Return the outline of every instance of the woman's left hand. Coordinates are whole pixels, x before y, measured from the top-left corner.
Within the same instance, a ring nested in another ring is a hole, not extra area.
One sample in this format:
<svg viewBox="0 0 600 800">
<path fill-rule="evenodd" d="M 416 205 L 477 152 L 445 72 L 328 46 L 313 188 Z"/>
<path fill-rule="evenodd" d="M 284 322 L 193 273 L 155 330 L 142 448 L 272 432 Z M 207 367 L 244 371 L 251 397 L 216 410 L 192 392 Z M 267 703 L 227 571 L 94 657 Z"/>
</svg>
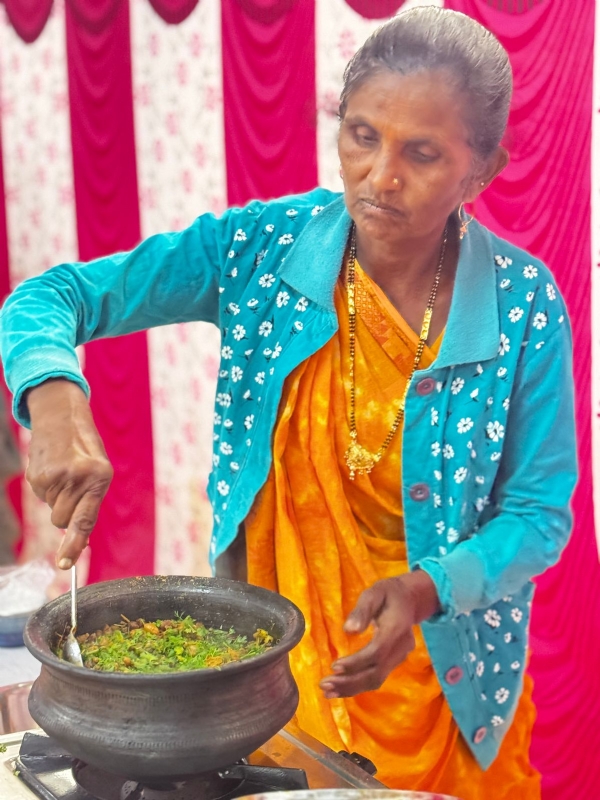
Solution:
<svg viewBox="0 0 600 800">
<path fill-rule="evenodd" d="M 345 622 L 344 629 L 349 634 L 363 633 L 372 623 L 374 630 L 373 638 L 365 647 L 353 654 L 337 660 L 332 666 L 333 674 L 323 679 L 320 685 L 326 699 L 355 695 L 379 688 L 393 669 L 405 659 L 415 646 L 413 627 L 439 611 L 440 607 L 436 588 L 432 580 L 426 572 L 419 570 L 404 575 L 379 581 L 361 594 L 355 607 Z"/>
</svg>

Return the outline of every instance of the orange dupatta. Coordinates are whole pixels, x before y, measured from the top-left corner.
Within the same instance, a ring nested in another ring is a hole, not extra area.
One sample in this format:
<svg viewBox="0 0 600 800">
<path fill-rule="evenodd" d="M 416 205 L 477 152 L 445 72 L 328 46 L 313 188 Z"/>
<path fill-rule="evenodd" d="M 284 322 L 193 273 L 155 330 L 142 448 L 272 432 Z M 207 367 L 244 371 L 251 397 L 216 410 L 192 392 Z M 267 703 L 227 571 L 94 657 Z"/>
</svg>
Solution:
<svg viewBox="0 0 600 800">
<path fill-rule="evenodd" d="M 535 716 L 529 679 L 514 721 L 495 762 L 485 773 L 478 765 L 460 734 L 435 674 L 419 628 L 415 629 L 417 648 L 392 673 L 379 690 L 348 698 L 325 700 L 317 684 L 331 672 L 330 663 L 367 642 L 368 636 L 349 637 L 341 627 L 362 591 L 378 580 L 408 571 L 401 496 L 401 428 L 373 473 L 351 480 L 343 457 L 349 442 L 349 337 L 346 289 L 341 279 L 334 292 L 340 330 L 324 347 L 300 365 L 286 380 L 274 437 L 272 471 L 246 522 L 246 533 L 249 582 L 283 593 L 303 610 L 307 625 L 304 640 L 291 654 L 291 666 L 301 693 L 297 717 L 300 727 L 335 750 L 358 751 L 377 765 L 379 779 L 392 788 L 443 792 L 471 800 L 534 800 L 540 796 L 539 776 L 530 765 L 528 755 L 531 730 Z M 375 452 L 391 427 L 414 360 L 418 338 L 379 289 L 356 264 L 357 327 L 356 332 L 356 417 L 360 443 Z M 424 350 L 420 367 L 430 366 L 437 354 L 439 341 Z"/>
</svg>

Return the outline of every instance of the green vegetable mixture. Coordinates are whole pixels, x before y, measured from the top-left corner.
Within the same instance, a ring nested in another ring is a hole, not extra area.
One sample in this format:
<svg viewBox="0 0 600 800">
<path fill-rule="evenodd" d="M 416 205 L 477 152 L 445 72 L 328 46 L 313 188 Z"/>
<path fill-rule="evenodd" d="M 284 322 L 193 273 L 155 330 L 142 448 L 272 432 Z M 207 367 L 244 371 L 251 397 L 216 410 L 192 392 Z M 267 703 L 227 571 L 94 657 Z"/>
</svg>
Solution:
<svg viewBox="0 0 600 800">
<path fill-rule="evenodd" d="M 108 625 L 92 634 L 87 633 L 77 637 L 81 649 L 84 666 L 90 669 L 107 672 L 140 673 L 161 673 L 221 667 L 225 664 L 250 658 L 268 650 L 273 645 L 273 637 L 261 628 L 257 630 L 250 641 L 244 636 L 237 634 L 233 628 L 226 630 L 205 627 L 188 615 L 179 619 L 148 622 L 143 619 L 132 621 L 123 616 L 120 624 Z M 61 641 L 55 652 L 61 654 Z"/>
</svg>

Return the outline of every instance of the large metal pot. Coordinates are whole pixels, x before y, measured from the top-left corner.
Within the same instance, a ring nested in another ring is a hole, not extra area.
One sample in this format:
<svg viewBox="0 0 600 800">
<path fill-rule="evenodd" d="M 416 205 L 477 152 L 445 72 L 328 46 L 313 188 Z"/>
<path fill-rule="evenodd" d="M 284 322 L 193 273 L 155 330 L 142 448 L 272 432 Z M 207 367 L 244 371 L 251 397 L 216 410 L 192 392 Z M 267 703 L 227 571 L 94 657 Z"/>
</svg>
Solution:
<svg viewBox="0 0 600 800">
<path fill-rule="evenodd" d="M 168 576 L 153 576 L 94 584 L 78 591 L 79 633 L 89 632 L 119 621 L 121 613 L 131 619 L 172 619 L 177 613 L 190 615 L 210 627 L 234 627 L 237 632 L 250 636 L 258 627 L 268 630 L 278 641 L 272 649 L 252 659 L 212 669 L 167 674 L 103 673 L 72 665 L 57 658 L 51 650 L 56 633 L 64 630 L 70 615 L 69 595 L 61 596 L 32 615 L 25 630 L 25 644 L 43 666 L 30 694 L 29 707 L 33 719 L 76 757 L 90 764 L 138 781 L 178 778 L 223 767 L 251 753 L 290 721 L 298 705 L 298 691 L 290 671 L 288 652 L 301 640 L 305 624 L 300 610 L 281 595 L 243 583 L 221 579 Z"/>
</svg>

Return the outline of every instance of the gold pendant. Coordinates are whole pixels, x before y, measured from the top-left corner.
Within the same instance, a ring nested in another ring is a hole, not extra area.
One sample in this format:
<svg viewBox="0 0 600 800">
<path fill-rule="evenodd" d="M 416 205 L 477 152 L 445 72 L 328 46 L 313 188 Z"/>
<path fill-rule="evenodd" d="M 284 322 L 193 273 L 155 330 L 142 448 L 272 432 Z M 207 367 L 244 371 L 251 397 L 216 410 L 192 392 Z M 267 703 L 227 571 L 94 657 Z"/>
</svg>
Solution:
<svg viewBox="0 0 600 800">
<path fill-rule="evenodd" d="M 345 453 L 345 459 L 350 472 L 350 479 L 354 480 L 356 474 L 361 475 L 370 473 L 375 465 L 380 459 L 380 455 L 372 453 L 356 441 L 352 441 Z"/>
</svg>

